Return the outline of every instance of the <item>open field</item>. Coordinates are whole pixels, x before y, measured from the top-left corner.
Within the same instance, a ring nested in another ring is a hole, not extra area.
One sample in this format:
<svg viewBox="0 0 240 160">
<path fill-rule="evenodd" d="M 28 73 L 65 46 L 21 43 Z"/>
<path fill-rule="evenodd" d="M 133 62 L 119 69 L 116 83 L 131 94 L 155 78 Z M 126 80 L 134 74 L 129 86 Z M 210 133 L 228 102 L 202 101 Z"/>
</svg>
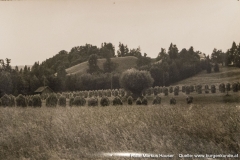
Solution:
<svg viewBox="0 0 240 160">
<path fill-rule="evenodd" d="M 122 98 L 123 102 L 123 106 L 114 106 L 100 107 L 100 103 L 97 107 L 88 107 L 87 104 L 82 107 L 58 107 L 49 108 L 45 106 L 45 99 L 41 108 L 23 107 L 0 107 L 0 159 L 13 160 L 18 159 L 27 160 L 25 159 L 53 160 L 66 159 L 130 159 L 130 157 L 103 157 L 101 153 L 125 152 L 132 153 L 174 154 L 174 158 L 165 158 L 168 159 L 179 159 L 178 154 L 236 154 L 240 154 L 240 92 L 234 92 L 230 91 L 228 96 L 224 93 L 219 93 L 218 84 L 216 93 L 205 93 L 199 94 L 195 91 L 189 94 L 193 97 L 193 104 L 186 104 L 186 94 L 180 91 L 178 97 L 171 93 L 166 97 L 160 92 L 161 101 L 161 105 L 152 105 L 153 95 L 147 96 L 148 102 L 147 106 L 127 105 L 126 98 Z M 235 68 L 222 68 L 220 73 L 201 73 L 195 76 L 180 82 L 178 85 L 215 84 L 222 82 L 234 82 L 239 80 L 239 69 Z M 177 100 L 177 105 L 169 105 L 169 101 L 173 97 Z M 114 97 L 109 97 L 111 103 Z M 69 98 L 66 103 L 69 104 Z"/>
<path fill-rule="evenodd" d="M 215 73 L 214 70 L 212 73 L 208 73 L 205 71 L 203 71 L 198 74 L 194 76 L 178 82 L 175 84 L 173 85 L 195 85 L 202 84 L 202 85 L 206 84 L 211 85 L 209 84 L 214 84 L 216 85 L 222 83 L 230 83 L 235 82 L 240 80 L 240 68 L 232 67 L 224 67 L 220 66 L 220 72 Z"/>
<path fill-rule="evenodd" d="M 129 56 L 125 57 L 119 57 L 111 58 L 112 62 L 114 62 L 118 64 L 116 71 L 121 72 L 125 71 L 126 70 L 136 66 L 136 64 L 137 58 L 132 56 Z M 84 62 L 79 64 L 78 64 L 67 69 L 66 70 L 67 74 L 82 74 L 87 73 L 88 66 L 88 62 Z M 98 61 L 97 63 L 100 69 L 103 69 L 103 63 L 105 63 L 106 59 L 98 59 Z"/>
<path fill-rule="evenodd" d="M 96 154 L 104 152 L 137 152 L 161 154 L 175 154 L 175 159 L 179 159 L 177 154 L 239 154 L 240 146 L 240 114 L 239 103 L 231 103 L 225 104 L 221 103 L 204 105 L 198 104 L 184 105 L 180 104 L 172 106 L 164 103 L 156 106 L 149 105 L 147 106 L 130 106 L 86 107 L 66 107 L 48 108 L 43 106 L 42 108 L 33 108 L 29 107 L 25 108 L 17 107 L 12 107 L 0 108 L 0 159 L 100 159 L 106 159 L 107 157 L 96 156 Z M 124 158 L 114 158 L 118 160 Z"/>
</svg>

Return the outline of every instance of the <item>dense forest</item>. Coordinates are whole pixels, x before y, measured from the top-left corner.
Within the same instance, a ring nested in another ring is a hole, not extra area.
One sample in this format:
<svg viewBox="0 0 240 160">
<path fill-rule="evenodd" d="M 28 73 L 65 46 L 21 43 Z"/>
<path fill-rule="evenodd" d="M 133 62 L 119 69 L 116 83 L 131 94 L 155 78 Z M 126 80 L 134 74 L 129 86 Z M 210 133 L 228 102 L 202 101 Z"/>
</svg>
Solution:
<svg viewBox="0 0 240 160">
<path fill-rule="evenodd" d="M 33 94 L 36 89 L 41 86 L 48 86 L 57 92 L 83 90 L 91 90 L 116 88 L 120 88 L 119 79 L 121 74 L 116 71 L 118 64 L 111 61 L 111 58 L 116 57 L 134 56 L 138 58 L 137 63 L 135 68 L 139 70 L 148 70 L 154 80 L 153 86 L 167 86 L 178 81 L 194 75 L 203 70 L 205 70 L 209 73 L 211 73 L 213 69 L 215 72 L 219 71 L 218 65 L 235 66 L 240 68 L 240 46 L 233 42 L 232 46 L 224 53 L 222 50 L 214 49 L 211 56 L 207 56 L 199 51 L 194 51 L 193 47 L 186 49 L 179 50 L 175 44 L 170 44 L 168 50 L 162 48 L 157 57 L 153 59 L 148 57 L 146 53 L 141 53 L 140 47 L 133 49 L 129 49 L 127 45 L 119 43 L 117 54 L 115 54 L 115 47 L 110 43 L 102 43 L 101 47 L 99 48 L 90 44 L 74 47 L 68 52 L 63 50 L 51 58 L 47 59 L 43 63 L 35 62 L 31 69 L 25 65 L 24 69 L 18 69 L 18 67 L 12 68 L 10 59 L 0 60 L 0 97 L 5 94 L 11 94 L 16 95 L 21 94 L 26 95 Z M 87 73 L 79 75 L 67 75 L 66 70 L 68 67 L 87 61 L 89 68 Z M 97 63 L 99 58 L 106 58 L 103 69 L 100 69 Z M 200 55 L 205 55 L 201 60 Z"/>
</svg>

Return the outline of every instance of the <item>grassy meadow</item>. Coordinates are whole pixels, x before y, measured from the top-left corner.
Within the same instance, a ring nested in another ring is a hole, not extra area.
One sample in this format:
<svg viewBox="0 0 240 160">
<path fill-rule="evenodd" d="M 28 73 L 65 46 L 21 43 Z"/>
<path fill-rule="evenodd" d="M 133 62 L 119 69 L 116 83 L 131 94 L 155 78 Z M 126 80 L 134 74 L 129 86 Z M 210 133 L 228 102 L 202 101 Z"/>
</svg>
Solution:
<svg viewBox="0 0 240 160">
<path fill-rule="evenodd" d="M 205 105 L 199 104 L 184 105 L 180 104 L 172 105 L 164 104 L 153 106 L 154 105 L 143 106 L 130 106 L 86 107 L 66 107 L 48 108 L 43 106 L 42 108 L 30 108 L 12 107 L 0 108 L 0 159 L 53 159 L 105 159 L 108 157 L 95 156 L 103 152 L 138 152 L 161 154 L 175 154 L 175 159 L 179 159 L 177 154 L 234 154 L 239 153 L 240 148 L 240 110 L 239 103 L 229 103 L 225 104 L 221 103 Z M 120 156 L 113 159 L 123 159 Z"/>
<path fill-rule="evenodd" d="M 129 152 L 160 154 L 175 154 L 174 158 L 166 158 L 169 159 L 179 159 L 178 154 L 240 154 L 240 92 L 233 93 L 231 90 L 228 97 L 225 93 L 220 93 L 217 89 L 217 93 L 201 94 L 194 92 L 190 94 L 193 98 L 193 104 L 186 104 L 186 97 L 185 93 L 180 92 L 178 96 L 174 96 L 171 92 L 168 96 L 164 96 L 161 92 L 162 102 L 160 105 L 152 105 L 153 96 L 146 97 L 149 102 L 147 106 L 127 105 L 125 98 L 123 106 L 89 107 L 86 105 L 82 107 L 60 107 L 50 108 L 46 107 L 44 100 L 42 108 L 36 108 L 28 107 L 24 108 L 18 107 L 0 107 L 0 160 L 13 160 L 17 159 L 24 160 L 51 160 L 98 159 L 130 159 L 130 157 L 104 157 L 99 155 L 100 153 Z M 214 84 L 222 82 L 235 82 L 239 77 L 239 69 L 233 68 L 220 68 L 220 72 L 208 74 L 203 72 L 194 77 L 185 80 L 175 85 Z M 176 98 L 177 105 L 169 105 L 170 98 Z"/>
<path fill-rule="evenodd" d="M 240 69 L 236 67 L 231 67 L 219 66 L 220 71 L 218 72 L 216 72 L 212 71 L 212 73 L 208 73 L 205 71 L 203 71 L 194 76 L 183 80 L 178 82 L 175 84 L 173 85 L 196 85 L 200 84 L 205 85 L 205 84 L 209 85 L 213 84 L 217 85 L 221 83 L 229 83 L 236 82 L 240 80 Z"/>
<path fill-rule="evenodd" d="M 133 56 L 129 56 L 125 57 L 119 57 L 111 58 L 111 61 L 118 64 L 116 71 L 121 73 L 122 72 L 128 69 L 136 66 L 137 58 Z M 88 62 L 85 62 L 81 63 L 66 69 L 67 74 L 82 74 L 87 73 L 88 66 Z M 100 69 L 103 69 L 103 65 L 106 61 L 106 59 L 98 59 L 97 65 L 98 65 Z"/>
</svg>

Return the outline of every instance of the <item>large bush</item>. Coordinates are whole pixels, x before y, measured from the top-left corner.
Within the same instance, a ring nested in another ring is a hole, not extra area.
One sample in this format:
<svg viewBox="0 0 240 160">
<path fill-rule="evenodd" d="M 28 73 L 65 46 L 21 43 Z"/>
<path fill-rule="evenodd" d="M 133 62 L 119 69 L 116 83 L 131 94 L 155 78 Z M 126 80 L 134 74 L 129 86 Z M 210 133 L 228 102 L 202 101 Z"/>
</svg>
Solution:
<svg viewBox="0 0 240 160">
<path fill-rule="evenodd" d="M 66 107 L 66 97 L 62 95 L 59 97 L 58 104 L 59 102 L 59 106 Z"/>
<path fill-rule="evenodd" d="M 216 93 L 216 89 L 215 85 L 211 85 L 211 93 Z"/>
<path fill-rule="evenodd" d="M 74 98 L 73 105 L 78 106 L 84 106 L 86 103 L 86 101 L 83 97 L 77 96 Z"/>
<path fill-rule="evenodd" d="M 141 105 L 142 103 L 141 98 L 137 98 L 136 103 L 136 105 Z"/>
<path fill-rule="evenodd" d="M 132 105 L 133 104 L 133 100 L 132 96 L 129 96 L 127 99 L 127 101 L 128 105 Z"/>
<path fill-rule="evenodd" d="M 93 97 L 91 98 L 89 98 L 88 101 L 88 106 L 98 106 L 98 99 Z"/>
<path fill-rule="evenodd" d="M 118 97 L 114 97 L 113 101 L 113 105 L 122 105 L 123 104 L 121 98 L 117 96 Z"/>
<path fill-rule="evenodd" d="M 11 103 L 11 99 L 6 93 L 5 95 L 1 97 L 2 106 L 6 107 L 7 106 L 12 106 L 10 105 Z"/>
<path fill-rule="evenodd" d="M 149 72 L 145 71 L 139 71 L 135 69 L 130 69 L 122 73 L 120 80 L 120 85 L 126 90 L 128 90 L 132 92 L 133 94 L 133 98 L 136 98 L 142 95 L 143 90 L 147 88 L 152 86 L 153 82 L 154 81 Z"/>
<path fill-rule="evenodd" d="M 19 94 L 16 99 L 16 105 L 20 107 L 27 107 L 27 102 L 25 97 L 21 94 Z"/>
<path fill-rule="evenodd" d="M 175 86 L 174 89 L 174 95 L 176 95 L 174 96 L 179 95 L 179 86 Z"/>
<path fill-rule="evenodd" d="M 35 107 L 41 107 L 42 105 L 42 101 L 40 96 L 38 95 L 34 95 L 32 98 L 32 106 Z"/>
<path fill-rule="evenodd" d="M 142 105 L 148 105 L 148 101 L 146 97 L 145 96 L 142 100 Z"/>
<path fill-rule="evenodd" d="M 14 96 L 10 94 L 9 96 L 10 98 L 10 106 L 15 106 L 15 96 Z"/>
<path fill-rule="evenodd" d="M 58 100 L 56 94 L 51 94 L 47 97 L 46 102 L 46 106 L 49 107 L 56 107 L 57 105 Z"/>
<path fill-rule="evenodd" d="M 177 104 L 176 103 L 176 99 L 172 97 L 170 100 L 170 104 L 173 105 Z"/>
<path fill-rule="evenodd" d="M 225 84 L 223 83 L 222 82 L 219 86 L 219 91 L 222 93 L 226 92 L 225 91 Z"/>
<path fill-rule="evenodd" d="M 69 102 L 69 106 L 73 106 L 74 105 L 73 101 L 74 103 L 74 97 L 70 97 Z"/>
<path fill-rule="evenodd" d="M 160 104 L 161 104 L 161 97 L 158 96 L 158 95 L 154 98 L 153 103 L 153 105 Z"/>
<path fill-rule="evenodd" d="M 101 98 L 100 102 L 101 106 L 109 106 L 110 104 L 110 103 L 109 99 L 105 96 Z"/>
</svg>

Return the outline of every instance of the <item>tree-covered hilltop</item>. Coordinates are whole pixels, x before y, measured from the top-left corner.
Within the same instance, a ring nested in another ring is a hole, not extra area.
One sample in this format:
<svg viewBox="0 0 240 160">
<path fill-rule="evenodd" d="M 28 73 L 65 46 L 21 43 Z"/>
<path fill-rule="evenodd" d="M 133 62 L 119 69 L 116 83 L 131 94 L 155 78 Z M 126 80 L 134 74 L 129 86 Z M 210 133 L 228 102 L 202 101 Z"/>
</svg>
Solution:
<svg viewBox="0 0 240 160">
<path fill-rule="evenodd" d="M 115 59 L 122 57 L 135 57 L 136 61 L 133 62 L 136 69 L 149 71 L 153 79 L 154 79 L 153 86 L 167 86 L 178 81 L 194 75 L 205 69 L 208 73 L 212 72 L 212 68 L 215 72 L 219 71 L 218 63 L 222 65 L 240 67 L 240 46 L 233 42 L 232 47 L 225 52 L 225 53 L 220 50 L 214 49 L 210 57 L 204 54 L 199 51 L 195 51 L 193 47 L 186 49 L 179 50 L 175 44 L 171 44 L 167 51 L 162 48 L 156 58 L 152 59 L 145 53 L 142 54 L 140 47 L 133 49 L 129 49 L 124 43 L 119 43 L 117 55 L 115 53 L 115 47 L 110 43 L 102 43 L 101 48 L 88 44 L 81 46 L 73 47 L 69 52 L 62 50 L 57 54 L 41 63 L 35 62 L 32 68 L 25 66 L 24 69 L 12 68 L 11 65 L 11 60 L 7 58 L 4 60 L 0 58 L 0 96 L 7 94 L 11 94 L 16 95 L 21 94 L 25 95 L 29 94 L 33 94 L 36 89 L 41 86 L 48 86 L 57 92 L 65 91 L 86 90 L 91 90 L 115 88 L 120 88 L 119 80 L 123 70 L 118 69 L 120 66 L 117 62 L 123 63 Z M 87 65 L 86 73 L 67 75 L 66 69 L 74 66 L 83 62 Z M 130 66 L 132 65 L 125 65 L 131 62 L 129 58 L 129 62 L 126 58 L 125 64 L 120 65 Z M 97 65 L 100 58 L 102 66 Z"/>
</svg>

